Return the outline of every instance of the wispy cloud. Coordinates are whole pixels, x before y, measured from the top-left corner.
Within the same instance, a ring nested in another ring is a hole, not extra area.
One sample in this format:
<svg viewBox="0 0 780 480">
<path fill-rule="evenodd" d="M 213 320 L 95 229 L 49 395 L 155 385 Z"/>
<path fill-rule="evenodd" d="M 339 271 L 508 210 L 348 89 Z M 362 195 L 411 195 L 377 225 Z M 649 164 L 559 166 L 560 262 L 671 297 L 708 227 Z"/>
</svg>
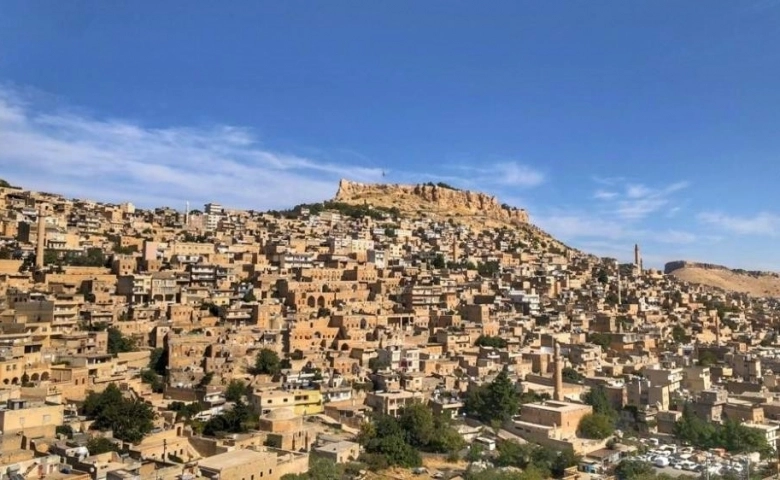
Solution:
<svg viewBox="0 0 780 480">
<path fill-rule="evenodd" d="M 535 216 L 535 222 L 543 229 L 567 240 L 581 239 L 585 238 L 590 239 L 598 238 L 603 239 L 618 240 L 630 238 L 638 233 L 623 222 L 603 218 L 595 217 L 584 212 L 569 212 L 567 213 L 554 213 L 550 215 Z"/>
<path fill-rule="evenodd" d="M 657 232 L 652 235 L 653 239 L 659 243 L 676 244 L 691 244 L 696 242 L 699 238 L 699 236 L 691 232 L 675 230 L 669 230 L 662 232 Z"/>
<path fill-rule="evenodd" d="M 201 202 L 216 200 L 230 206 L 260 209 L 286 207 L 303 202 L 324 200 L 333 196 L 338 178 L 345 177 L 360 181 L 379 181 L 382 176 L 381 169 L 327 162 L 263 148 L 251 130 L 235 126 L 219 125 L 206 128 L 185 127 L 152 128 L 130 121 L 118 119 L 100 119 L 80 113 L 38 110 L 16 91 L 0 87 L 0 162 L 4 178 L 27 187 L 114 202 L 131 200 L 147 206 L 182 204 L 186 201 Z"/>
<path fill-rule="evenodd" d="M 607 177 L 594 175 L 590 178 L 595 182 L 602 185 L 608 186 L 612 186 L 619 185 L 625 182 L 625 177 Z"/>
<path fill-rule="evenodd" d="M 611 209 L 617 217 L 626 220 L 639 220 L 664 208 L 676 208 L 672 203 L 674 193 L 684 189 L 688 186 L 688 182 L 677 182 L 663 187 L 651 187 L 641 184 L 627 184 L 622 186 L 622 191 L 617 191 L 617 185 L 613 185 L 613 189 L 609 191 L 599 189 L 593 194 L 594 198 L 604 201 L 606 208 Z M 603 184 L 604 180 L 595 180 Z"/>
<path fill-rule="evenodd" d="M 529 188 L 539 186 L 547 180 L 544 173 L 530 166 L 514 161 L 505 161 L 476 166 L 472 165 L 453 165 L 452 169 L 463 173 L 451 175 L 448 177 L 457 180 L 459 184 L 472 188 L 492 189 L 505 187 L 522 188 Z"/>
<path fill-rule="evenodd" d="M 619 196 L 618 192 L 602 190 L 598 190 L 593 194 L 593 198 L 599 199 L 602 200 L 610 200 L 615 198 Z"/>
<path fill-rule="evenodd" d="M 704 212 L 697 216 L 698 220 L 703 223 L 732 233 L 744 235 L 753 235 L 776 236 L 780 235 L 780 216 L 767 212 L 762 212 L 753 216 L 743 217 L 736 216 L 715 212 Z"/>
<path fill-rule="evenodd" d="M 688 230 L 684 225 L 680 228 L 670 228 L 666 221 L 658 221 L 681 210 L 678 193 L 688 187 L 688 182 L 680 181 L 658 186 L 634 182 L 624 178 L 592 177 L 593 182 L 600 186 L 588 198 L 573 207 L 549 209 L 533 215 L 534 220 L 540 227 L 574 245 L 582 246 L 603 255 L 616 255 L 624 259 L 629 259 L 635 243 L 654 245 L 656 254 L 661 251 L 677 251 L 690 245 L 714 242 L 714 237 Z"/>
</svg>

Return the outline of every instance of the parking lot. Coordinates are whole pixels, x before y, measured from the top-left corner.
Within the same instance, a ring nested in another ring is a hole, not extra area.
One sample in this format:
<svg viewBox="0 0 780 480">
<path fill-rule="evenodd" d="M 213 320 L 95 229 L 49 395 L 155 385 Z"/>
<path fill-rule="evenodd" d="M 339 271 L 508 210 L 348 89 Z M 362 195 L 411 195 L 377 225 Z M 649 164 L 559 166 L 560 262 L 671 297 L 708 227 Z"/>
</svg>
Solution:
<svg viewBox="0 0 780 480">
<path fill-rule="evenodd" d="M 742 457 L 736 457 L 727 455 L 719 456 L 707 451 L 702 451 L 689 446 L 683 447 L 673 444 L 667 444 L 642 441 L 650 449 L 645 453 L 637 455 L 635 459 L 647 462 L 654 466 L 659 473 L 664 473 L 674 476 L 688 475 L 693 476 L 698 476 L 706 471 L 711 475 L 738 474 L 743 474 L 746 468 L 746 459 Z"/>
</svg>

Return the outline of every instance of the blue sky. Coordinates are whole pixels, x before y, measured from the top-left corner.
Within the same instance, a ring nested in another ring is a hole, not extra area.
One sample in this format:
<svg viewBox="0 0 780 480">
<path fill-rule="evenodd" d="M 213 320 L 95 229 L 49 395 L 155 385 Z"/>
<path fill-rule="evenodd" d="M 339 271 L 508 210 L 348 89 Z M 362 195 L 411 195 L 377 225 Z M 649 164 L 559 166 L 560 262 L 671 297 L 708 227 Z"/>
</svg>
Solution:
<svg viewBox="0 0 780 480">
<path fill-rule="evenodd" d="M 780 1 L 517 1 L 271 2 L 139 1 L 127 2 L 0 1 L 0 176 L 27 187 L 108 201 L 130 200 L 143 206 L 198 204 L 213 200 L 241 208 L 275 208 L 332 197 L 339 179 L 409 183 L 441 180 L 460 187 L 490 192 L 503 201 L 529 209 L 532 221 L 572 245 L 593 253 L 629 259 L 635 242 L 641 243 L 648 264 L 659 266 L 671 259 L 692 259 L 748 268 L 780 270 L 780 255 L 774 245 L 780 233 L 780 87 Z"/>
</svg>

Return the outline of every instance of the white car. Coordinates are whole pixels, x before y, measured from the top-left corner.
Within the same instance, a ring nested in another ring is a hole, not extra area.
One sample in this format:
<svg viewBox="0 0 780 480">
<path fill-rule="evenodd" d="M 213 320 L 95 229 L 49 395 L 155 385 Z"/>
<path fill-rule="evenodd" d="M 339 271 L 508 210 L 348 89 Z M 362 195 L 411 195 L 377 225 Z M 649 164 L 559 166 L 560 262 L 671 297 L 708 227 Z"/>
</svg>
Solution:
<svg viewBox="0 0 780 480">
<path fill-rule="evenodd" d="M 654 464 L 658 467 L 665 467 L 669 466 L 669 459 L 663 456 L 661 456 L 656 458 Z"/>
</svg>

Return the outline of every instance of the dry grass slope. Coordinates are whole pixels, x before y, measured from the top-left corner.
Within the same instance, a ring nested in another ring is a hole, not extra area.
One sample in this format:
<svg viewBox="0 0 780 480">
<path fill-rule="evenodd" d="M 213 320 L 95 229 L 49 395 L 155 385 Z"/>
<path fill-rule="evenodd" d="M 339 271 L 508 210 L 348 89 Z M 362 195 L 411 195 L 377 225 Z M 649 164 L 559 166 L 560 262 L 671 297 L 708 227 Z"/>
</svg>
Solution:
<svg viewBox="0 0 780 480">
<path fill-rule="evenodd" d="M 780 297 L 780 278 L 770 274 L 752 275 L 744 273 L 739 273 L 732 270 L 707 268 L 692 266 L 686 266 L 670 272 L 671 274 L 681 280 L 696 284 L 708 286 L 724 290 L 749 294 L 758 297 Z"/>
</svg>

